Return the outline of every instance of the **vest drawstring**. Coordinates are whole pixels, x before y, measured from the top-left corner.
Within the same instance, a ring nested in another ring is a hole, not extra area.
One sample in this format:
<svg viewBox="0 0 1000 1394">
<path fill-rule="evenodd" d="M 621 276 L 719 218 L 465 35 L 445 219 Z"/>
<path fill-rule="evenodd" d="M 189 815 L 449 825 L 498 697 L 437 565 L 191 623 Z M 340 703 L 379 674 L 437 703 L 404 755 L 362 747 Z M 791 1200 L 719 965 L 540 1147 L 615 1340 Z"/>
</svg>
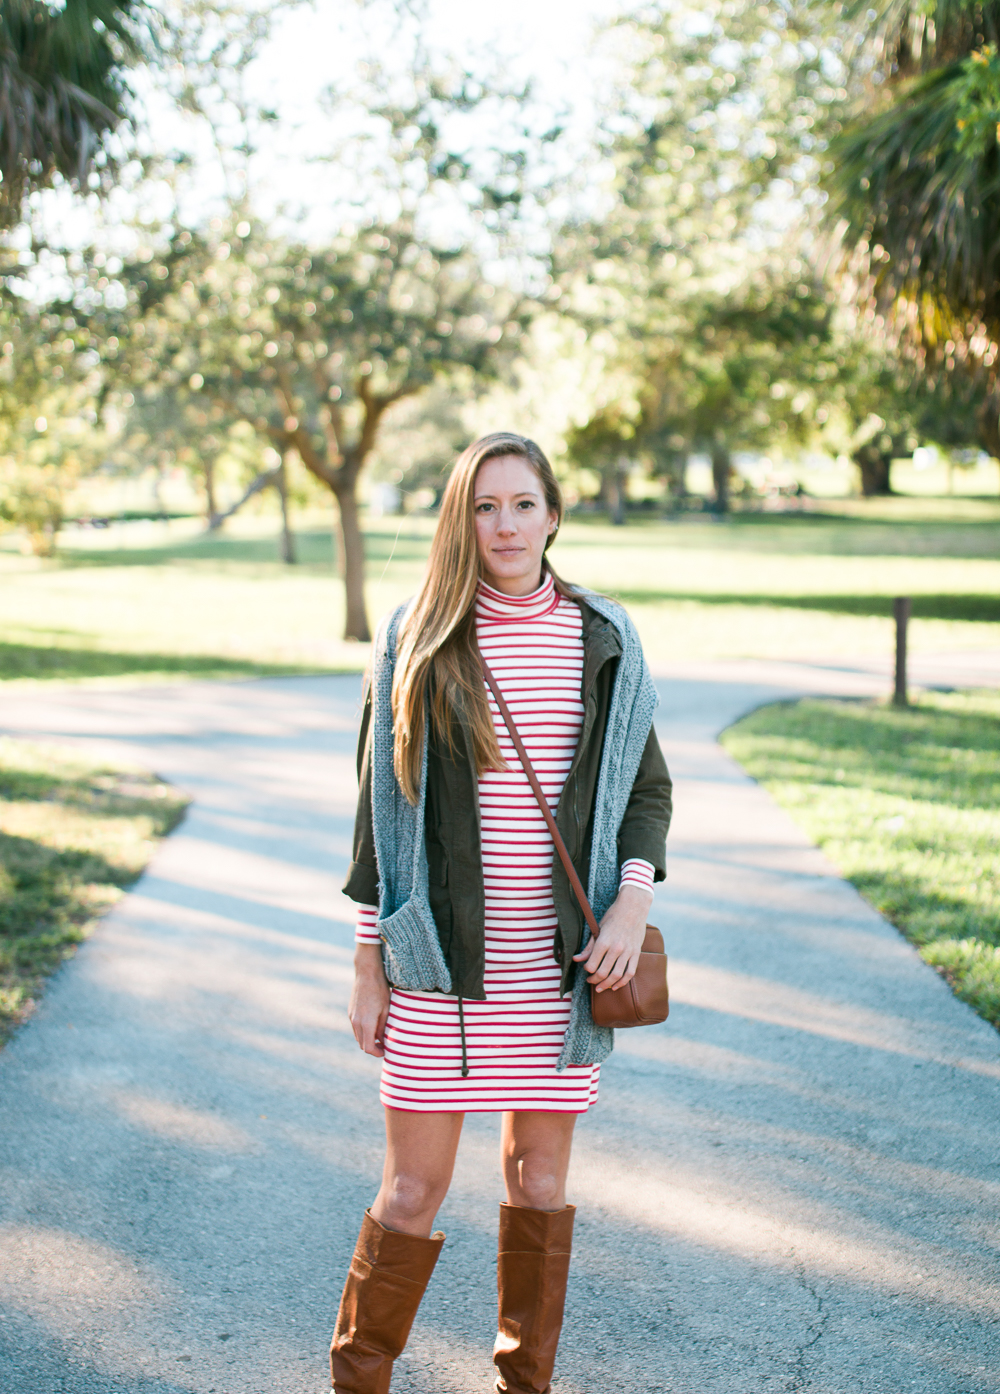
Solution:
<svg viewBox="0 0 1000 1394">
<path fill-rule="evenodd" d="M 461 995 L 457 997 L 460 1026 L 461 1048 L 462 1059 L 461 1074 L 463 1078 L 468 1077 L 469 1072 L 463 1003 Z"/>
</svg>

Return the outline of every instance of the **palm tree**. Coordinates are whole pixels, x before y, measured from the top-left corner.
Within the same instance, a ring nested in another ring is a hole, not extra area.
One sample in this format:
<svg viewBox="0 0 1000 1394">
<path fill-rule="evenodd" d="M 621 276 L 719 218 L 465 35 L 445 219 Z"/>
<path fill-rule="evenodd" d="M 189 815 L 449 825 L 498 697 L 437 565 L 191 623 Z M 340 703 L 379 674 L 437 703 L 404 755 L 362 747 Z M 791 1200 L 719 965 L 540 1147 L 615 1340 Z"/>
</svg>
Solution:
<svg viewBox="0 0 1000 1394">
<path fill-rule="evenodd" d="M 982 444 L 993 456 L 1000 456 L 1000 388 L 997 370 L 1000 332 L 1000 2 L 991 0 L 888 0 L 876 14 L 871 51 L 880 55 L 859 116 L 831 143 L 832 170 L 827 179 L 830 216 L 846 225 L 845 244 L 869 279 L 866 289 L 906 337 L 931 376 L 972 376 L 980 386 L 979 426 Z M 860 19 L 870 0 L 850 0 L 848 18 Z"/>
<path fill-rule="evenodd" d="M 18 222 L 26 194 L 60 177 L 79 188 L 93 171 L 112 168 L 105 146 L 108 135 L 126 119 L 129 94 L 123 71 L 139 57 L 138 21 L 144 0 L 66 0 L 61 10 L 35 0 L 3 0 L 0 16 L 0 228 Z"/>
</svg>

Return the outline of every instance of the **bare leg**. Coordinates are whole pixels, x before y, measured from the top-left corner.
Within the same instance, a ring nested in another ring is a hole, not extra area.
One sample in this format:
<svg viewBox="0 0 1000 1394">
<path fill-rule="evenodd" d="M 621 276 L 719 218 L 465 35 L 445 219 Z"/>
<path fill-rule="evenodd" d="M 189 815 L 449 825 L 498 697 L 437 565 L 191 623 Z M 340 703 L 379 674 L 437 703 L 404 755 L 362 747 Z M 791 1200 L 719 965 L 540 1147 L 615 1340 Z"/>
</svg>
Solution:
<svg viewBox="0 0 1000 1394">
<path fill-rule="evenodd" d="M 566 1207 L 566 1183 L 576 1115 L 541 1111 L 519 1111 L 503 1113 L 501 1141 L 501 1163 L 508 1204 L 541 1210 L 556 1211 Z"/>
<path fill-rule="evenodd" d="M 448 1192 L 464 1118 L 462 1113 L 418 1113 L 385 1108 L 387 1147 L 381 1188 L 371 1208 L 371 1216 L 388 1229 L 428 1238 L 438 1210 Z"/>
</svg>

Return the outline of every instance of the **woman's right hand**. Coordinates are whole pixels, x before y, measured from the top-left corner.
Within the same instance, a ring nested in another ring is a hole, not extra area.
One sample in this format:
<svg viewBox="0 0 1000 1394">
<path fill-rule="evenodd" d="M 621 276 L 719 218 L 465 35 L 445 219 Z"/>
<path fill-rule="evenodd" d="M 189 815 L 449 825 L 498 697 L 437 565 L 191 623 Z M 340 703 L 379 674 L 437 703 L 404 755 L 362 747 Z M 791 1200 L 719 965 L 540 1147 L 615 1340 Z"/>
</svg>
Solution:
<svg viewBox="0 0 1000 1394">
<path fill-rule="evenodd" d="M 384 1035 L 389 1008 L 390 992 L 383 965 L 381 945 L 369 944 L 357 944 L 355 954 L 355 976 L 349 1007 L 349 1018 L 358 1044 L 364 1052 L 377 1057 L 384 1057 Z"/>
</svg>

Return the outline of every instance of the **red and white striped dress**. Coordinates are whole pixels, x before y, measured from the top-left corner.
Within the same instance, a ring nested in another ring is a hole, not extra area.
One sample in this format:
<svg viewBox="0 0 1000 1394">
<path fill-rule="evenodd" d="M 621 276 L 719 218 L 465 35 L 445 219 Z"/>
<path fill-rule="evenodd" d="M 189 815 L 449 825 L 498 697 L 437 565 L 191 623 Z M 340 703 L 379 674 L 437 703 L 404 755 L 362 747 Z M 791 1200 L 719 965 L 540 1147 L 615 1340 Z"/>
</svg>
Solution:
<svg viewBox="0 0 1000 1394">
<path fill-rule="evenodd" d="M 536 1110 L 582 1113 L 597 1099 L 600 1066 L 570 1066 L 558 1075 L 555 1070 L 569 1017 L 570 1000 L 559 995 L 560 969 L 552 954 L 557 921 L 552 892 L 553 842 L 491 693 L 488 698 L 507 771 L 486 773 L 479 781 L 485 897 L 485 1002 L 463 1000 L 468 1073 L 463 1079 L 459 1011 L 456 997 L 393 988 L 385 1038 L 380 1100 L 389 1108 L 426 1112 Z M 506 699 L 551 808 L 556 807 L 578 744 L 583 719 L 581 611 L 558 595 L 548 574 L 541 588 L 526 597 L 508 597 L 483 584 L 477 597 L 476 620 L 479 645 Z M 356 934 L 357 942 L 378 944 L 375 907 L 361 905 Z M 653 867 L 637 859 L 625 862 L 621 879 L 653 888 Z"/>
</svg>

